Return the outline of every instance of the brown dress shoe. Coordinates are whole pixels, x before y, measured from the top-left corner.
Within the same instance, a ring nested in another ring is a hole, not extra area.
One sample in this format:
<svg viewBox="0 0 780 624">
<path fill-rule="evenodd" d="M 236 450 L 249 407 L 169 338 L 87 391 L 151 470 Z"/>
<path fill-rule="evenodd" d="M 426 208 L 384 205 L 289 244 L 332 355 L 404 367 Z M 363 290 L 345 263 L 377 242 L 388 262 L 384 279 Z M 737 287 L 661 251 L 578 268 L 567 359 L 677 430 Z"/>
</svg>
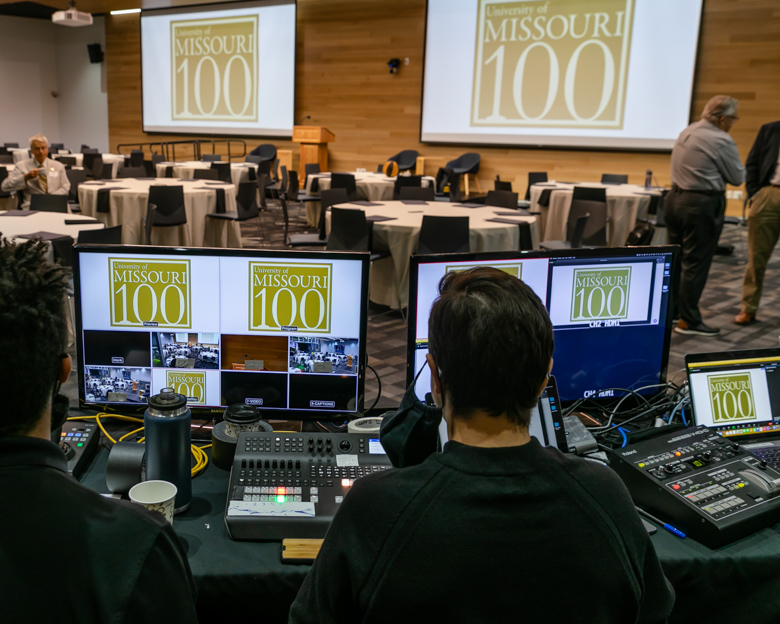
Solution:
<svg viewBox="0 0 780 624">
<path fill-rule="evenodd" d="M 734 317 L 733 322 L 738 325 L 749 325 L 755 321 L 755 314 L 752 314 L 742 311 Z"/>
</svg>

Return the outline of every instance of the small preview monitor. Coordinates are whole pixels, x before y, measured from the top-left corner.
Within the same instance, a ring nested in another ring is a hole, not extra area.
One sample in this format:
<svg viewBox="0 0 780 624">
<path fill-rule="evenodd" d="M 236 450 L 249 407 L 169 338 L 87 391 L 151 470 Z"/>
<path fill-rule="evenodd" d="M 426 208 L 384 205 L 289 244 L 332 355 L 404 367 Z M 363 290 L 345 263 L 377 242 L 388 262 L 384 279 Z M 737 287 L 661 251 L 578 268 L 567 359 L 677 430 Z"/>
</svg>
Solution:
<svg viewBox="0 0 780 624">
<path fill-rule="evenodd" d="M 706 426 L 715 430 L 722 436 L 741 440 L 754 439 L 780 438 L 780 348 L 745 350 L 690 354 L 686 356 L 686 369 L 688 376 L 695 424 Z"/>
<path fill-rule="evenodd" d="M 297 252 L 218 249 L 76 246 L 74 270 L 80 403 L 88 409 L 109 406 L 118 411 L 143 411 L 150 397 L 167 386 L 184 395 L 193 412 L 222 412 L 227 405 L 244 404 L 288 418 L 356 417 L 363 412 L 364 396 L 368 253 Z"/>
<path fill-rule="evenodd" d="M 557 380 L 558 391 L 564 404 L 585 398 L 604 400 L 622 396 L 632 390 L 648 397 L 658 393 L 665 382 L 671 332 L 671 310 L 670 290 L 677 259 L 677 248 L 673 246 L 469 254 L 450 254 L 413 256 L 411 263 L 407 352 L 407 380 L 409 384 L 423 366 L 428 349 L 428 318 L 432 305 L 438 294 L 438 284 L 446 273 L 484 265 L 496 267 L 521 279 L 536 293 L 547 308 L 553 326 L 555 342 L 553 373 Z M 430 374 L 426 367 L 416 385 L 416 394 L 422 401 L 430 390 Z M 496 354 L 497 362 L 512 354 Z"/>
</svg>

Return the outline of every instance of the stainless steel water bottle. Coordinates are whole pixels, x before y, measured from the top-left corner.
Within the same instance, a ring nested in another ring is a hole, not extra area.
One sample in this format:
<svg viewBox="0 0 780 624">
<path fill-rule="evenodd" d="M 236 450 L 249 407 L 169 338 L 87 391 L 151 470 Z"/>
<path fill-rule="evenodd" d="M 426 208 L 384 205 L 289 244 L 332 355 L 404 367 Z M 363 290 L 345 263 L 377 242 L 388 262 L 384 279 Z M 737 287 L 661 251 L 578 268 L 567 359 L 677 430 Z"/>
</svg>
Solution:
<svg viewBox="0 0 780 624">
<path fill-rule="evenodd" d="M 178 489 L 175 501 L 174 513 L 181 513 L 190 507 L 192 495 L 191 472 L 191 413 L 186 403 L 186 397 L 177 393 L 171 388 L 163 388 L 160 393 L 149 398 L 148 407 L 144 415 L 146 458 L 146 480 L 162 480 L 172 482 Z"/>
</svg>

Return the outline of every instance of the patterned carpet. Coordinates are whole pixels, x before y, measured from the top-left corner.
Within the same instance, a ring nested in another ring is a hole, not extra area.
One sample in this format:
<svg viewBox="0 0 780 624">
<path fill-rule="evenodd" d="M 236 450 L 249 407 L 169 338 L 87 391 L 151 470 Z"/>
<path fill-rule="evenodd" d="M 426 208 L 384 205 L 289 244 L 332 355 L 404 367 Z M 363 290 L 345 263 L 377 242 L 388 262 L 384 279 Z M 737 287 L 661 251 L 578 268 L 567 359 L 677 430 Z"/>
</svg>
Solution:
<svg viewBox="0 0 780 624">
<path fill-rule="evenodd" d="M 682 370 L 685 353 L 734 349 L 778 346 L 780 334 L 780 291 L 780 255 L 776 250 L 769 264 L 764 294 L 758 316 L 760 321 L 748 327 L 738 327 L 730 321 L 739 310 L 739 301 L 744 270 L 743 231 L 733 226 L 726 226 L 720 243 L 735 245 L 736 249 L 732 256 L 716 256 L 701 302 L 705 323 L 721 328 L 721 335 L 714 337 L 685 336 L 673 333 L 668 371 L 669 379 Z M 368 362 L 381 378 L 382 393 L 377 408 L 392 408 L 397 406 L 405 392 L 407 326 L 399 313 L 372 305 L 369 309 L 367 344 Z M 243 246 L 248 248 L 285 249 L 282 211 L 276 203 L 269 201 L 269 209 L 262 214 L 262 229 L 254 219 L 241 224 Z M 314 231 L 307 227 L 303 210 L 299 212 L 297 205 L 290 205 L 289 234 Z M 366 407 L 370 407 L 377 397 L 378 385 L 374 375 L 368 370 L 366 382 Z M 71 399 L 71 405 L 77 405 L 76 375 L 62 388 Z"/>
</svg>

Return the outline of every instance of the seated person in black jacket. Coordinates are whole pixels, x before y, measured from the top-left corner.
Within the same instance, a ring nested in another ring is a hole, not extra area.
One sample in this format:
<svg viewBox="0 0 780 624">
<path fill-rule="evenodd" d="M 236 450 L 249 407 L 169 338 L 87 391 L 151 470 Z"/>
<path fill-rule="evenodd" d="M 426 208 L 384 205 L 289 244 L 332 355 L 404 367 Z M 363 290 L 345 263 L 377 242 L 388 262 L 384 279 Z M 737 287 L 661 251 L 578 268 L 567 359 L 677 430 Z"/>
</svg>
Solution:
<svg viewBox="0 0 780 624">
<path fill-rule="evenodd" d="M 12 623 L 197 622 L 194 604 L 195 586 L 183 548 L 171 526 L 157 513 L 131 503 L 107 499 L 78 484 L 68 473 L 63 451 L 50 440 L 52 430 L 59 428 L 67 412 L 67 399 L 57 394 L 61 383 L 67 380 L 71 369 L 71 357 L 65 353 L 67 334 L 65 293 L 68 279 L 63 268 L 46 260 L 47 244 L 37 240 L 15 245 L 0 237 L 0 369 L 3 409 L 0 413 L 0 496 L 3 512 L 0 516 L 0 586 L 2 590 L 2 621 Z"/>
<path fill-rule="evenodd" d="M 609 468 L 541 446 L 528 432 L 530 413 L 545 385 L 552 363 L 553 331 L 543 304 L 525 283 L 498 270 L 484 267 L 450 274 L 443 278 L 429 320 L 429 357 L 433 394 L 441 413 L 412 408 L 408 393 L 399 412 L 383 425 L 382 443 L 392 458 L 414 456 L 398 447 L 417 444 L 416 437 L 444 418 L 450 439 L 440 454 L 429 444 L 422 463 L 360 478 L 347 495 L 325 539 L 324 544 L 291 609 L 290 622 L 428 623 L 433 622 L 570 622 L 606 623 L 665 622 L 674 603 L 674 592 L 663 573 L 652 544 L 620 479 Z"/>
</svg>

